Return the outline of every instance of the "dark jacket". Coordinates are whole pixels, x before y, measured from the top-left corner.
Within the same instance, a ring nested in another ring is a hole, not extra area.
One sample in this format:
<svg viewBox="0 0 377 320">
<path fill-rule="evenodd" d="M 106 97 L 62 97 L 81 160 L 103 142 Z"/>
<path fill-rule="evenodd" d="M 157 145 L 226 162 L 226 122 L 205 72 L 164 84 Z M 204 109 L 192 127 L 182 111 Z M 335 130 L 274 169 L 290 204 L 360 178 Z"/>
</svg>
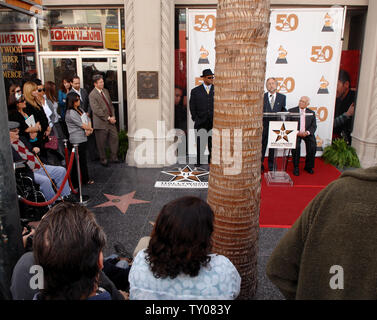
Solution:
<svg viewBox="0 0 377 320">
<path fill-rule="evenodd" d="M 286 108 L 286 96 L 277 92 L 276 94 L 276 98 L 273 109 L 271 107 L 269 96 L 269 92 L 266 92 L 264 95 L 264 101 L 263 108 L 263 112 L 282 112 L 287 111 Z"/>
<path fill-rule="evenodd" d="M 91 114 L 92 111 L 91 110 L 89 100 L 89 96 L 85 88 L 80 88 L 80 107 L 87 113 Z M 77 93 L 72 87 L 68 94 L 72 92 L 75 93 Z"/>
<path fill-rule="evenodd" d="M 212 129 L 213 125 L 214 96 L 214 85 L 211 86 L 210 92 L 208 95 L 205 88 L 203 85 L 200 85 L 191 90 L 190 102 L 189 103 L 192 120 L 194 121 L 194 129 L 200 129 L 204 128 L 204 129 L 208 130 Z"/>
<path fill-rule="evenodd" d="M 346 170 L 340 178 L 332 182 L 315 197 L 304 210 L 302 214 L 281 240 L 273 252 L 268 262 L 266 272 L 269 278 L 288 299 L 377 299 L 376 285 L 377 281 L 377 261 L 376 257 L 377 245 L 376 237 L 377 217 L 376 193 L 377 187 L 377 166 L 366 169 Z M 334 280 L 339 286 L 342 275 L 338 266 L 343 269 L 343 289 L 334 289 Z"/>
<path fill-rule="evenodd" d="M 351 90 L 350 90 L 344 99 L 337 98 L 335 108 L 334 117 L 333 136 L 338 137 L 343 136 L 347 142 L 351 143 L 351 135 L 353 128 L 353 121 L 354 117 L 345 117 L 341 123 L 336 123 L 335 120 L 346 112 L 347 112 L 351 104 L 355 102 L 356 92 Z"/>
<path fill-rule="evenodd" d="M 310 132 L 310 135 L 314 137 L 314 134 L 317 128 L 315 112 L 311 110 L 308 108 L 306 108 L 305 111 L 306 114 L 313 114 L 311 115 L 306 115 L 305 118 L 305 130 Z M 289 109 L 289 112 L 295 113 L 299 113 L 300 112 L 299 107 L 294 107 L 296 108 Z M 300 117 L 296 117 L 289 120 L 294 121 L 298 121 L 298 131 L 300 128 Z"/>
<path fill-rule="evenodd" d="M 30 284 L 30 280 L 33 275 L 30 271 L 31 266 L 35 265 L 34 259 L 33 252 L 27 252 L 19 259 L 16 265 L 13 270 L 11 285 L 10 289 L 12 294 L 13 300 L 33 300 L 33 297 L 38 293 L 38 289 L 31 289 Z M 124 298 L 121 294 L 117 289 L 111 280 L 101 271 L 99 279 L 99 285 L 105 289 L 109 292 L 113 300 L 124 300 Z"/>
</svg>

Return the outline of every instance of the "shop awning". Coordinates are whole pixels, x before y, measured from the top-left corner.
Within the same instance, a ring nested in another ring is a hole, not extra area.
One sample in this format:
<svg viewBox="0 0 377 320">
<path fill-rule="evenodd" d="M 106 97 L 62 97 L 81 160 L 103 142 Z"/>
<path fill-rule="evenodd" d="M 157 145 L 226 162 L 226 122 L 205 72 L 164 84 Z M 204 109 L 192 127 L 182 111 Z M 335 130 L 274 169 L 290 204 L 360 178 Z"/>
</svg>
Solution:
<svg viewBox="0 0 377 320">
<path fill-rule="evenodd" d="M 40 0 L 33 1 L 29 0 L 0 0 L 0 7 L 3 7 L 11 9 L 16 11 L 22 13 L 32 16 L 33 16 L 39 19 L 45 20 L 47 19 L 43 17 L 43 12 L 44 8 L 42 5 L 42 1 Z"/>
</svg>

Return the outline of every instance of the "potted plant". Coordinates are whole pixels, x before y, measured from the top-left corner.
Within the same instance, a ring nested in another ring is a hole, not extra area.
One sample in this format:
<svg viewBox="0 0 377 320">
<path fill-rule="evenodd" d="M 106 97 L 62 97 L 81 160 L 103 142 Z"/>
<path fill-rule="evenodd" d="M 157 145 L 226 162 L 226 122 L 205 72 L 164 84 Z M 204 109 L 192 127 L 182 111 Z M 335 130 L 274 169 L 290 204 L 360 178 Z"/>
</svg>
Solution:
<svg viewBox="0 0 377 320">
<path fill-rule="evenodd" d="M 360 168 L 360 163 L 358 157 L 355 150 L 352 146 L 348 145 L 346 141 L 342 138 L 340 139 L 336 139 L 332 141 L 332 144 L 324 148 L 324 151 L 322 157 L 326 163 L 329 163 L 341 169 L 345 167 L 351 167 Z"/>
</svg>

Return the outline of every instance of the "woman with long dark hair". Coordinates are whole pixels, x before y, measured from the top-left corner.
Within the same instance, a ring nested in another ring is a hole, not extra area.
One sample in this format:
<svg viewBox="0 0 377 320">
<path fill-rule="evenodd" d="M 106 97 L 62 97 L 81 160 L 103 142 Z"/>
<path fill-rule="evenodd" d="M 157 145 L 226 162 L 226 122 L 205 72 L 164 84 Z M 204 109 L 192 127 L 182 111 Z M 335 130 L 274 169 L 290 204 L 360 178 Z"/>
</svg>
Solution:
<svg viewBox="0 0 377 320">
<path fill-rule="evenodd" d="M 229 259 L 221 255 L 211 254 L 211 237 L 213 230 L 213 223 L 214 215 L 212 210 L 206 202 L 197 197 L 187 196 L 170 202 L 163 207 L 157 218 L 151 237 L 148 248 L 139 252 L 135 258 L 129 275 L 130 289 L 130 299 L 140 300 L 149 299 L 167 300 L 206 299 L 234 299 L 239 295 L 241 279 L 236 269 Z"/>
<path fill-rule="evenodd" d="M 69 77 L 64 77 L 62 80 L 59 91 L 58 92 L 58 103 L 60 111 L 60 115 L 63 120 L 65 119 L 66 107 L 66 101 L 67 95 L 71 89 L 71 86 L 70 79 L 67 78 Z"/>
<path fill-rule="evenodd" d="M 80 108 L 80 96 L 77 94 L 72 92 L 67 95 L 67 108 L 65 120 L 68 128 L 70 144 L 78 144 L 79 152 L 79 162 L 82 180 L 82 184 L 93 184 L 94 180 L 90 180 L 88 171 L 87 162 L 87 138 L 93 131 L 90 119 L 86 113 Z M 76 170 L 76 166 L 74 164 L 72 174 L 72 182 L 74 187 L 77 188 L 78 184 L 78 175 Z"/>
</svg>

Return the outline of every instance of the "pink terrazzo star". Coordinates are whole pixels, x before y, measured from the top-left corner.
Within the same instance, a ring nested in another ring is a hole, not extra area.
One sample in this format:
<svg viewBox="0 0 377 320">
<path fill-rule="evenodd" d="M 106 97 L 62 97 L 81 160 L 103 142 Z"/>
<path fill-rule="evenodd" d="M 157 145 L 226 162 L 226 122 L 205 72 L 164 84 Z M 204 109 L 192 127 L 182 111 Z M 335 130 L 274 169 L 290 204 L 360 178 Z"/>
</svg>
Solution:
<svg viewBox="0 0 377 320">
<path fill-rule="evenodd" d="M 96 206 L 94 207 L 101 207 L 116 206 L 124 215 L 128 209 L 129 205 L 132 204 L 149 203 L 149 201 L 147 201 L 136 199 L 133 198 L 136 192 L 137 191 L 133 191 L 133 192 L 120 196 L 111 195 L 107 194 L 103 194 L 108 198 L 109 201 Z"/>
</svg>

